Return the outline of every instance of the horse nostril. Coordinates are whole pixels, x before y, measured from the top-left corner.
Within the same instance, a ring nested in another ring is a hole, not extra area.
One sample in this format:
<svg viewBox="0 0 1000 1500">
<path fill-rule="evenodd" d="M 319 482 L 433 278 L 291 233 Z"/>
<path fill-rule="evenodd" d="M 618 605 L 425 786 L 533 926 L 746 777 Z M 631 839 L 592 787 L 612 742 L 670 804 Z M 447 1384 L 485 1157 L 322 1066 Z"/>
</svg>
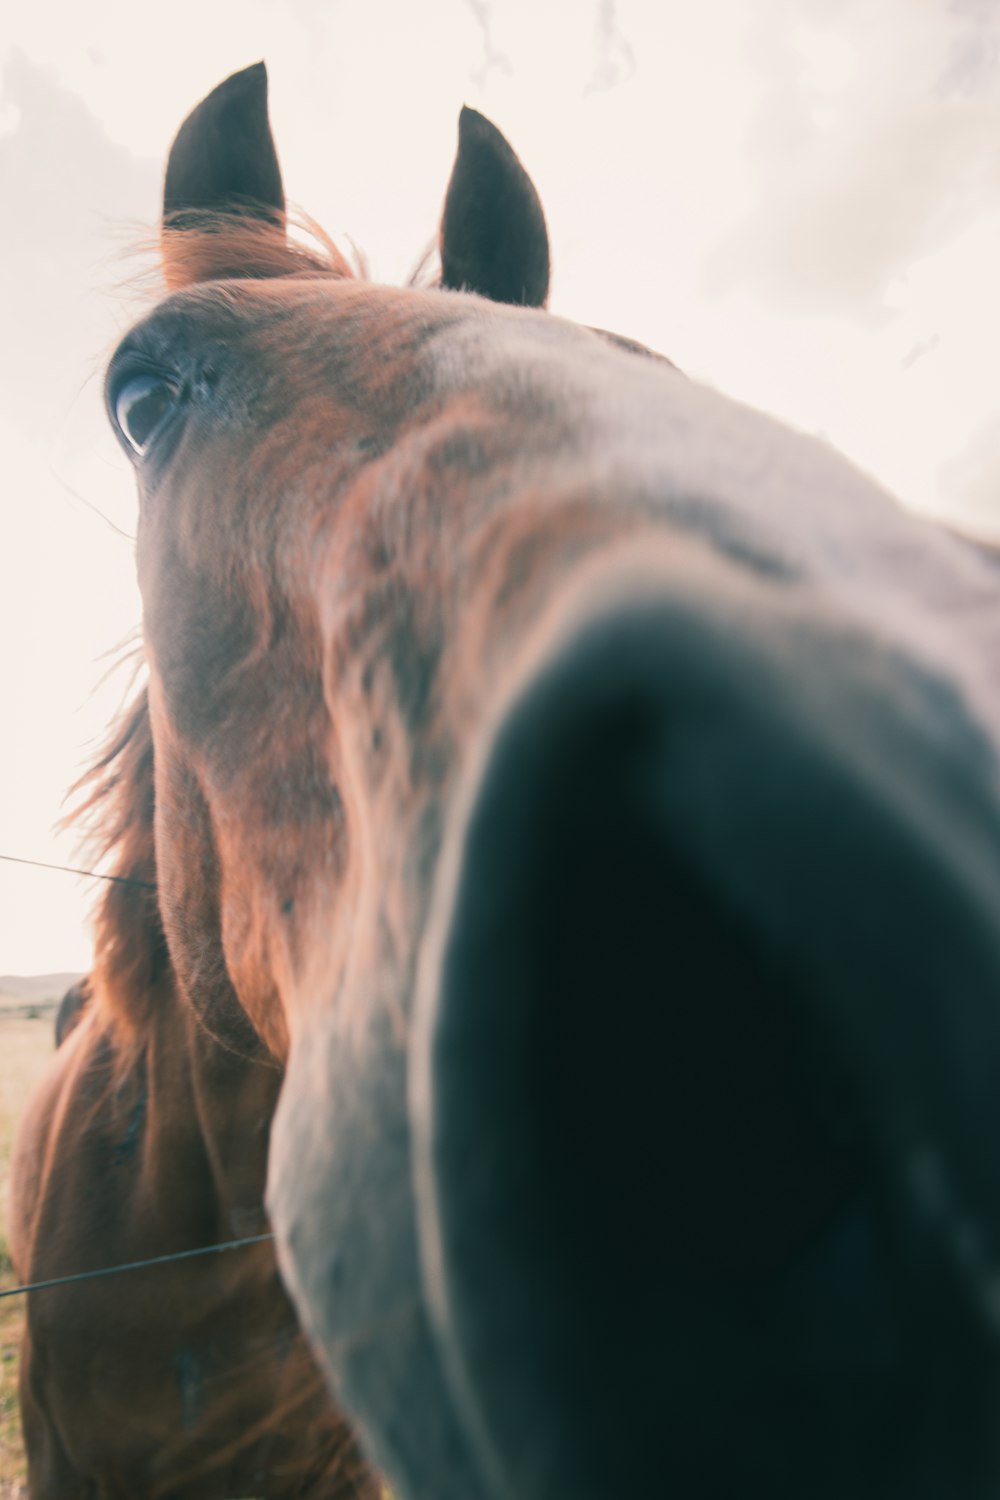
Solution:
<svg viewBox="0 0 1000 1500">
<path fill-rule="evenodd" d="M 956 1026 L 953 988 L 935 977 L 962 969 L 962 1005 L 983 1024 L 982 1044 L 1000 1059 L 996 922 L 967 892 L 932 828 L 932 799 L 918 725 L 899 727 L 907 755 L 880 761 L 894 735 L 855 651 L 842 681 L 824 680 L 820 711 L 809 701 L 809 663 L 793 630 L 775 647 L 765 620 L 734 631 L 682 597 L 611 609 L 564 644 L 522 688 L 496 734 L 443 868 L 455 872 L 435 908 L 440 960 L 427 963 L 421 997 L 419 1204 L 431 1293 L 458 1401 L 502 1496 L 539 1492 L 538 1473 L 577 1497 L 664 1492 L 906 1500 L 947 1492 L 978 1495 L 993 1458 L 991 1405 L 1000 1390 L 1000 1365 L 988 1321 L 942 1233 L 927 1234 L 906 1175 L 912 1145 L 931 1124 L 961 1163 L 982 1153 L 962 1132 L 991 1105 L 964 1042 L 945 1055 Z M 867 780 L 884 773 L 905 789 L 900 811 Z M 855 701 L 845 718 L 865 735 L 838 739 L 838 694 Z M 609 1428 L 631 1434 L 623 1449 L 599 1439 Z M 977 1111 L 966 1114 L 965 1087 L 977 1090 Z"/>
</svg>

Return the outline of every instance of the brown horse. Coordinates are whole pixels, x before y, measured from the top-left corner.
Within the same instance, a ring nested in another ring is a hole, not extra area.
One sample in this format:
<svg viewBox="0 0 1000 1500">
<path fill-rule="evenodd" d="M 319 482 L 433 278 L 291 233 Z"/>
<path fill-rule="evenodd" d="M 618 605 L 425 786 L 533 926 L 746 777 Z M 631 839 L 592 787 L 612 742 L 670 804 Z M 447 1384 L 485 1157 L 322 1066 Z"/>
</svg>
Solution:
<svg viewBox="0 0 1000 1500">
<path fill-rule="evenodd" d="M 67 1264 L 70 1231 L 88 1250 L 119 1220 L 151 1251 L 255 1224 L 271 1106 L 267 1200 L 286 1284 L 336 1395 L 403 1500 L 765 1496 L 770 1500 L 988 1500 L 1000 1487 L 1000 1188 L 1000 600 L 995 569 L 971 547 L 906 514 L 836 455 L 596 334 L 543 313 L 549 261 L 538 203 L 505 145 L 469 112 L 442 224 L 442 287 L 393 291 L 356 280 L 335 248 L 319 256 L 290 242 L 259 67 L 226 82 L 182 126 L 167 168 L 162 258 L 172 295 L 123 339 L 107 374 L 108 414 L 136 469 L 149 694 L 109 764 L 123 870 L 156 883 L 156 894 L 116 887 L 96 1005 L 60 1054 L 61 1072 L 29 1123 L 20 1174 L 25 1266 Z M 85 1473 L 72 1401 L 100 1400 L 126 1453 L 123 1390 L 166 1345 L 163 1284 L 148 1280 L 124 1321 L 111 1295 L 88 1320 L 98 1351 L 63 1329 L 76 1304 L 35 1305 L 26 1404 L 29 1435 Z M 193 1294 L 206 1326 L 282 1305 L 269 1257 L 207 1271 Z M 98 1101 L 90 1181 L 48 1203 L 67 1101 Z M 240 1348 L 267 1398 L 276 1367 L 270 1328 Z M 111 1194 L 111 1166 L 150 1155 L 150 1172 Z M 137 1425 L 164 1432 L 162 1372 Z M 172 1399 L 172 1443 L 184 1445 L 183 1359 Z M 316 1397 L 315 1420 L 332 1445 L 348 1441 Z M 164 1068 L 123 1074 L 128 1045 Z"/>
</svg>

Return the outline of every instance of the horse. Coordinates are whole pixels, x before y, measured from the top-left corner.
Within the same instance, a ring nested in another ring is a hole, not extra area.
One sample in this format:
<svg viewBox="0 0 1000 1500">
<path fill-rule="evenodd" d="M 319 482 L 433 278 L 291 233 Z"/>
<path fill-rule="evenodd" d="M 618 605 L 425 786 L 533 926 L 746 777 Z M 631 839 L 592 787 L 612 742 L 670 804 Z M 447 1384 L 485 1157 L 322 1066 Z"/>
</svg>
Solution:
<svg viewBox="0 0 1000 1500">
<path fill-rule="evenodd" d="M 125 866 L 150 884 L 108 895 L 130 908 L 91 1013 L 61 1050 L 68 1069 L 118 994 L 142 997 L 128 1019 L 137 1037 L 181 1015 L 186 1045 L 238 1078 L 271 1126 L 264 1195 L 282 1280 L 334 1398 L 400 1500 L 612 1500 L 633 1496 L 984 1500 L 997 1492 L 1000 980 L 1000 600 L 995 563 L 976 546 L 905 510 L 835 452 L 601 334 L 549 314 L 545 222 L 522 168 L 485 120 L 466 111 L 441 225 L 438 285 L 372 286 L 332 246 L 308 249 L 290 232 L 260 64 L 222 83 L 184 122 L 168 157 L 160 249 L 169 294 L 123 338 L 108 367 L 105 404 L 140 491 L 137 557 L 149 688 L 142 709 L 142 837 L 119 811 Z M 174 1176 L 146 1197 L 137 1231 L 161 1249 L 192 1190 Z M 250 1169 L 229 1138 L 201 1204 L 236 1201 L 228 1174 Z M 29 1390 L 52 1409 L 53 1356 Z M 133 1087 L 102 1161 L 127 1141 Z M 216 1279 L 204 1289 L 205 1317 L 220 1315 Z M 150 1281 L 141 1312 L 155 1323 L 160 1296 Z M 247 1110 L 211 1117 L 221 1137 Z M 230 1233 L 211 1213 L 196 1228 Z"/>
</svg>

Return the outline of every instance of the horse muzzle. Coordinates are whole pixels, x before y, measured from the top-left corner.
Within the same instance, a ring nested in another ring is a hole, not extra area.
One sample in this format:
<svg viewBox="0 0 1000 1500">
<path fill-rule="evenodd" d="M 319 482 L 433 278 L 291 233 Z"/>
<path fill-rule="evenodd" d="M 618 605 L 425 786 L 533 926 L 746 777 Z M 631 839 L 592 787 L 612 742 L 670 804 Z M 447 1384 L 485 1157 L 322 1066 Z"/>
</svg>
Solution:
<svg viewBox="0 0 1000 1500">
<path fill-rule="evenodd" d="M 293 1050 L 272 1138 L 269 1197 L 284 1272 L 306 1328 L 371 1452 L 405 1500 L 606 1500 L 668 1493 L 681 1499 L 988 1500 L 1000 1485 L 994 1415 L 1000 1395 L 1000 826 L 994 763 L 968 695 L 928 654 L 787 580 L 748 579 L 730 563 L 683 550 L 662 561 L 638 557 L 582 582 L 561 614 L 542 623 L 448 801 L 428 916 L 414 940 L 417 991 L 386 1003 L 387 975 L 363 971 L 350 1026 L 331 1005 Z"/>
<path fill-rule="evenodd" d="M 423 1283 L 449 1391 L 490 1493 L 501 1500 L 572 1494 L 575 1500 L 665 1494 L 696 1500 L 732 1495 L 840 1500 L 992 1496 L 1000 1483 L 995 1414 L 1000 1387 L 1000 838 L 993 765 L 966 706 L 927 662 L 860 621 L 824 614 L 791 585 L 732 580 L 724 563 L 660 584 L 630 576 L 556 635 L 511 693 L 468 783 L 446 840 L 423 957 L 409 1079 Z"/>
</svg>

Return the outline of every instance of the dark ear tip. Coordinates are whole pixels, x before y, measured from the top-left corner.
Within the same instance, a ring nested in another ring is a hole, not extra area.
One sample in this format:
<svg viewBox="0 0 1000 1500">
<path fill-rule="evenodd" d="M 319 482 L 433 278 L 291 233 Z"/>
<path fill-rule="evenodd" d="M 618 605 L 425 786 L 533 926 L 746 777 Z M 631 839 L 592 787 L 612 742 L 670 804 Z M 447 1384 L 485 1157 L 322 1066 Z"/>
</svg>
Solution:
<svg viewBox="0 0 1000 1500">
<path fill-rule="evenodd" d="M 501 137 L 501 133 L 493 123 L 484 115 L 470 106 L 463 105 L 459 117 L 459 136 L 460 142 L 477 137 L 481 139 Z"/>
<path fill-rule="evenodd" d="M 266 101 L 268 82 L 266 64 L 261 60 L 231 75 L 217 86 L 213 93 L 216 98 L 245 99 L 255 95 Z"/>
</svg>

